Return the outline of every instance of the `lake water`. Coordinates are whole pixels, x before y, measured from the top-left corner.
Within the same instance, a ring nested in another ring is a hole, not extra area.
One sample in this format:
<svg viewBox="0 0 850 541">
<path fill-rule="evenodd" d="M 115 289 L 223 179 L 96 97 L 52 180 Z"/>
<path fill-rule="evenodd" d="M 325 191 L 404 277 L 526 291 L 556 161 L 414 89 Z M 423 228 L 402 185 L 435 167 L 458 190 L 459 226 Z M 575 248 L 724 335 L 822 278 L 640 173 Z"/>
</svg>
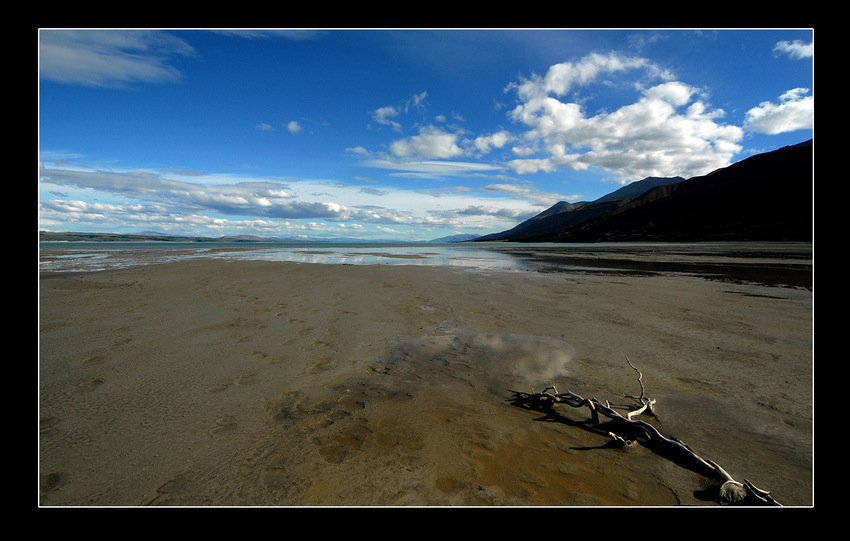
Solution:
<svg viewBox="0 0 850 541">
<path fill-rule="evenodd" d="M 812 288 L 813 252 L 811 243 L 602 243 L 554 244 L 474 243 L 430 244 L 231 243 L 129 242 L 46 242 L 39 245 L 39 270 L 43 272 L 74 272 L 107 270 L 166 263 L 193 258 L 211 258 L 233 260 L 258 260 L 310 264 L 448 266 L 461 267 L 474 271 L 527 272 L 566 272 L 578 274 L 639 275 L 677 274 L 735 281 L 749 281 L 795 287 Z"/>
</svg>

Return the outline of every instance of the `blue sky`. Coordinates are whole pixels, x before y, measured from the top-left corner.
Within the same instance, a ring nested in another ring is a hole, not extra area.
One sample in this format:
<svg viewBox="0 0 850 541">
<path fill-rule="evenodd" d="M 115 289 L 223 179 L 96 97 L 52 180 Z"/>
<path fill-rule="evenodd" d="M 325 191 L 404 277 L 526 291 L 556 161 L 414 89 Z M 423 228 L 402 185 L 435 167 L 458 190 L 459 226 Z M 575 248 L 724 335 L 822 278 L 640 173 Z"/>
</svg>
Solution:
<svg viewBox="0 0 850 541">
<path fill-rule="evenodd" d="M 107 30 L 40 29 L 39 34 L 39 229 L 52 231 L 145 232 L 216 237 L 241 234 L 280 237 L 427 240 L 460 233 L 484 234 L 505 230 L 561 201 L 590 201 L 646 176 L 698 176 L 760 153 L 813 138 L 813 29 L 483 30 L 477 29 Z"/>
</svg>

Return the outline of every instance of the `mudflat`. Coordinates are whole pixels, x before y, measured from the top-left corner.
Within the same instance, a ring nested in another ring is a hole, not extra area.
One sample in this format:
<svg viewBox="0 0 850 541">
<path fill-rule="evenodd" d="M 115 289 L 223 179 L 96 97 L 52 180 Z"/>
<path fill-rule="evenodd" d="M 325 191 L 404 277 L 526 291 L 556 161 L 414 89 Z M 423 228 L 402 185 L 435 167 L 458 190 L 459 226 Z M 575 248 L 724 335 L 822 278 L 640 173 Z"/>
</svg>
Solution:
<svg viewBox="0 0 850 541">
<path fill-rule="evenodd" d="M 638 443 L 622 447 L 591 423 L 586 409 L 560 409 L 569 422 L 554 422 L 511 403 L 512 390 L 540 390 L 549 385 L 616 405 L 632 406 L 640 384 L 627 359 L 640 370 L 647 395 L 656 400 L 656 417 L 646 418 L 666 436 L 680 439 L 701 456 L 717 463 L 739 481 L 748 480 L 788 507 L 813 505 L 813 294 L 810 288 L 707 279 L 698 276 L 474 271 L 459 268 L 335 265 L 193 259 L 131 269 L 80 273 L 41 273 L 39 297 L 39 505 L 48 506 L 633 506 L 720 505 L 712 496 L 715 483 Z"/>
</svg>

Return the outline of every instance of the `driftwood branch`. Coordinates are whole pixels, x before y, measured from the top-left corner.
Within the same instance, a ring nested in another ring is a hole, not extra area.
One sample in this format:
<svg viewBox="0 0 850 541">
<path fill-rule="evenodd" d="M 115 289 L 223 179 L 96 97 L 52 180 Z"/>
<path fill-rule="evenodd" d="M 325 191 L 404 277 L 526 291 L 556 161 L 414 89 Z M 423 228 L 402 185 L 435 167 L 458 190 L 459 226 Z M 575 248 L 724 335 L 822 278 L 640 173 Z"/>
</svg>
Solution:
<svg viewBox="0 0 850 541">
<path fill-rule="evenodd" d="M 574 408 L 587 407 L 590 411 L 592 424 L 599 424 L 601 415 L 613 421 L 616 429 L 608 433 L 617 443 L 625 445 L 635 440 L 640 440 L 653 451 L 720 483 L 719 496 L 721 502 L 748 505 L 779 505 L 768 492 L 760 489 L 747 480 L 742 483 L 737 481 L 727 472 L 715 462 L 702 458 L 683 442 L 677 439 L 665 437 L 653 425 L 636 417 L 643 415 L 655 415 L 654 407 L 656 400 L 646 397 L 642 373 L 627 359 L 628 364 L 638 375 L 641 393 L 639 397 L 627 397 L 638 401 L 639 405 L 623 414 L 613 409 L 607 401 L 603 404 L 595 398 L 586 399 L 570 391 L 559 392 L 553 385 L 540 392 L 529 392 L 513 391 L 515 404 L 544 412 L 551 416 L 556 416 L 555 405 L 565 404 Z"/>
</svg>

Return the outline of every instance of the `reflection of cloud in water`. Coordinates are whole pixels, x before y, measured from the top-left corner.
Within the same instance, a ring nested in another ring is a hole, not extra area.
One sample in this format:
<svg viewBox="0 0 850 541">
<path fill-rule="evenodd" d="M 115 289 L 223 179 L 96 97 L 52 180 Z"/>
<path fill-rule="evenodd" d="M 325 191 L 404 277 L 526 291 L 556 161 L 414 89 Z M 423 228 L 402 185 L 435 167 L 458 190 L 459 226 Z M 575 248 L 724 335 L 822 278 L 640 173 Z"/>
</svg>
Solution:
<svg viewBox="0 0 850 541">
<path fill-rule="evenodd" d="M 486 349 L 494 363 L 498 365 L 506 363 L 511 367 L 511 371 L 517 375 L 523 376 L 530 380 L 545 383 L 550 381 L 557 376 L 565 375 L 567 371 L 567 365 L 573 360 L 575 353 L 574 348 L 565 342 L 553 338 L 510 334 L 496 335 L 484 334 L 472 335 L 472 341 L 479 347 Z"/>
<path fill-rule="evenodd" d="M 575 356 L 574 347 L 564 341 L 549 337 L 512 334 L 490 334 L 464 330 L 458 330 L 449 334 L 439 336 L 405 337 L 400 341 L 396 349 L 396 360 L 414 365 L 412 369 L 426 368 L 430 365 L 440 365 L 459 370 L 466 370 L 480 376 L 499 379 L 519 377 L 535 385 L 549 384 L 554 378 L 568 374 L 568 366 Z"/>
<path fill-rule="evenodd" d="M 472 247 L 467 245 L 447 246 L 428 246 L 426 250 L 420 245 L 406 246 L 382 246 L 377 249 L 372 246 L 359 247 L 355 246 L 335 246 L 307 248 L 287 245 L 268 247 L 240 247 L 240 250 L 217 252 L 217 257 L 317 264 L 441 266 L 462 267 L 479 270 L 526 271 L 532 269 L 529 265 L 513 255 L 496 250 Z"/>
</svg>

